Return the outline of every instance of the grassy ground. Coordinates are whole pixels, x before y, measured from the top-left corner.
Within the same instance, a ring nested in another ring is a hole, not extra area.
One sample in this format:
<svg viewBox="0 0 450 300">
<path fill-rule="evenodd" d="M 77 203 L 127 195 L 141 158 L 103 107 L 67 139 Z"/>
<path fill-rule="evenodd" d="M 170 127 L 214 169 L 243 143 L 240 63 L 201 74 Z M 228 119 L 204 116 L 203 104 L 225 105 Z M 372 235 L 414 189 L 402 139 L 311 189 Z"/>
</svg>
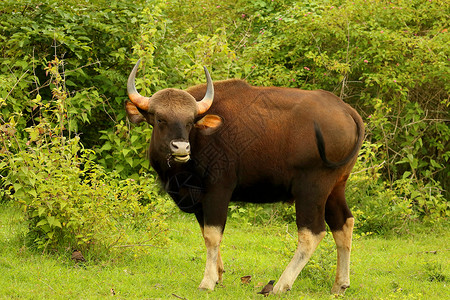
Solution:
<svg viewBox="0 0 450 300">
<path fill-rule="evenodd" d="M 269 226 L 243 226 L 232 220 L 227 225 L 222 250 L 226 270 L 223 283 L 213 292 L 204 292 L 196 290 L 204 273 L 205 251 L 198 227 L 192 216 L 180 214 L 170 220 L 170 244 L 164 249 L 151 247 L 127 248 L 120 254 L 116 253 L 105 260 L 87 256 L 88 261 L 84 267 L 73 266 L 69 251 L 63 255 L 42 255 L 27 249 L 23 244 L 24 226 L 21 222 L 21 212 L 3 204 L 0 208 L 0 298 L 51 299 L 95 299 L 111 297 L 114 289 L 116 298 L 127 299 L 175 299 L 179 297 L 187 299 L 263 299 L 255 293 L 270 279 L 277 280 L 293 254 L 296 244 L 295 225 Z M 448 299 L 450 279 L 450 260 L 449 231 L 442 225 L 440 230 L 418 228 L 402 236 L 383 237 L 379 236 L 356 236 L 354 240 L 351 269 L 351 286 L 347 291 L 345 299 Z M 335 252 L 332 237 L 328 234 L 289 292 L 271 298 L 296 299 L 329 299 L 334 297 L 329 294 L 334 277 L 335 267 Z M 251 275 L 253 280 L 247 285 L 240 283 L 240 276 Z"/>
</svg>

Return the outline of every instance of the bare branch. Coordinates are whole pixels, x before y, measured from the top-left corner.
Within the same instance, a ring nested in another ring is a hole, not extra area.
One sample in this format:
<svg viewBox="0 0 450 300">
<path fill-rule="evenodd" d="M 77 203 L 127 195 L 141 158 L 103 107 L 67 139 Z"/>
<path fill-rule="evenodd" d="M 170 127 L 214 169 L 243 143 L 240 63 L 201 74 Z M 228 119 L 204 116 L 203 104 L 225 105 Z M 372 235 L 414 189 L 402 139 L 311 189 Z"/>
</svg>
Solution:
<svg viewBox="0 0 450 300">
<path fill-rule="evenodd" d="M 30 70 L 26 70 L 20 77 L 16 82 L 12 88 L 8 93 L 4 100 L 6 101 L 7 99 L 10 95 L 17 85 L 28 72 Z"/>
</svg>

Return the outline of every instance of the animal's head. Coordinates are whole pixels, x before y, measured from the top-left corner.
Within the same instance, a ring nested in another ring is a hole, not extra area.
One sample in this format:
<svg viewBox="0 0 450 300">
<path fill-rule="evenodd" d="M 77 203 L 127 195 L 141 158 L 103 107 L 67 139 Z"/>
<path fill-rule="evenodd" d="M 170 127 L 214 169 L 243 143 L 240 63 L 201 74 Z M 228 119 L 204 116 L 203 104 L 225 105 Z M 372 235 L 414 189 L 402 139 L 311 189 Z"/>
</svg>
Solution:
<svg viewBox="0 0 450 300">
<path fill-rule="evenodd" d="M 128 95 L 130 100 L 126 104 L 127 115 L 132 123 L 139 123 L 145 121 L 153 126 L 151 145 L 151 153 L 157 157 L 169 159 L 179 163 L 186 163 L 190 158 L 191 152 L 189 138 L 191 130 L 199 130 L 204 134 L 211 134 L 222 125 L 222 118 L 216 115 L 205 114 L 212 105 L 214 97 L 214 89 L 212 81 L 208 71 L 204 68 L 207 81 L 207 88 L 205 96 L 201 101 L 197 102 L 195 98 L 187 92 L 179 89 L 168 88 L 157 92 L 150 97 L 143 96 L 138 93 L 135 86 L 135 77 L 140 61 L 140 59 L 134 67 L 128 79 L 127 87 Z"/>
</svg>

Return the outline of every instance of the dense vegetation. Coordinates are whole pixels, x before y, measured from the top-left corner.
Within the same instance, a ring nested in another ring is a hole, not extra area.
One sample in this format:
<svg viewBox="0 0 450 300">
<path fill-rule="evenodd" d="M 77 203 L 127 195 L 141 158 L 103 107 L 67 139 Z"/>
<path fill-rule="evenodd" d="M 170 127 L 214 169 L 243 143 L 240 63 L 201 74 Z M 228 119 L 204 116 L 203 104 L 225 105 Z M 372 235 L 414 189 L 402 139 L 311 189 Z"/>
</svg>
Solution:
<svg viewBox="0 0 450 300">
<path fill-rule="evenodd" d="M 79 248 L 110 248 L 119 243 L 128 243 L 121 226 L 148 231 L 151 239 L 163 242 L 158 236 L 164 229 L 164 217 L 175 208 L 160 194 L 145 156 L 151 128 L 144 126 L 132 128 L 126 119 L 123 104 L 126 99 L 126 78 L 138 57 L 143 58 L 143 66 L 139 72 L 138 87 L 146 96 L 165 87 L 186 87 L 203 81 L 202 65 L 208 66 L 214 79 L 243 78 L 252 84 L 330 90 L 359 110 L 366 123 L 366 141 L 348 187 L 348 198 L 356 217 L 359 232 L 385 232 L 393 229 L 403 230 L 413 222 L 438 223 L 449 218 L 449 142 L 450 40 L 448 32 L 450 3 L 446 0 L 378 1 L 354 0 L 307 1 L 279 0 L 225 1 L 107 1 L 5 0 L 0 3 L 0 156 L 1 202 L 13 201 L 23 207 L 29 226 L 28 243 L 44 250 L 56 249 L 68 243 Z M 272 221 L 275 217 L 292 221 L 293 207 L 274 205 L 263 207 L 235 205 L 230 208 L 230 216 L 250 223 Z M 116 233 L 105 238 L 105 231 Z"/>
</svg>

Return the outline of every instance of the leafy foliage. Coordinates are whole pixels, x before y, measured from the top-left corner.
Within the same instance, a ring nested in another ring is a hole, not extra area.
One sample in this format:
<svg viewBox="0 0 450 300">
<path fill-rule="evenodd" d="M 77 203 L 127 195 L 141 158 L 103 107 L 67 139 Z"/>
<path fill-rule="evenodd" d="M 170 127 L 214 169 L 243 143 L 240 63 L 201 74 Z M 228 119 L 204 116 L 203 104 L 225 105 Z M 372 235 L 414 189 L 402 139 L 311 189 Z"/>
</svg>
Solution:
<svg viewBox="0 0 450 300">
<path fill-rule="evenodd" d="M 369 232 L 382 233 L 394 229 L 397 231 L 403 232 L 410 223 L 421 219 L 429 223 L 439 222 L 443 218 L 448 218 L 450 206 L 440 191 L 436 191 L 436 186 L 430 183 L 418 182 L 410 178 L 408 174 L 404 174 L 404 178 L 396 180 L 392 187 L 388 181 L 383 180 L 381 171 L 386 162 L 378 163 L 377 154 L 382 145 L 372 144 L 366 142 L 364 145 L 357 163 L 348 183 L 347 190 L 347 196 L 350 207 L 357 220 L 355 225 L 358 232 Z"/>
<path fill-rule="evenodd" d="M 69 112 L 79 117 L 71 122 L 71 128 L 78 133 L 82 132 L 82 142 L 91 148 L 98 143 L 98 130 L 110 128 L 110 123 L 124 118 L 123 102 L 126 96 L 124 86 L 129 65 L 128 58 L 136 36 L 140 29 L 139 24 L 148 22 L 141 13 L 144 1 L 135 1 L 131 3 L 120 1 L 57 1 L 53 0 L 37 1 L 6 1 L 0 3 L 0 36 L 2 56 L 0 65 L 1 71 L 7 84 L 0 87 L 0 97 L 8 100 L 6 106 L 2 108 L 2 115 L 8 115 L 14 112 L 23 112 L 30 116 L 21 122 L 32 121 L 33 114 L 26 102 L 40 94 L 44 102 L 50 96 L 46 87 L 49 83 L 46 76 L 48 62 L 52 61 L 55 56 L 64 60 L 64 83 L 72 90 L 70 98 L 73 103 Z M 26 124 L 20 124 L 21 131 Z"/>
<path fill-rule="evenodd" d="M 24 132 L 28 141 L 23 145 L 20 140 L 18 125 L 21 118 L 20 114 L 12 115 L 8 122 L 2 119 L 0 141 L 3 146 L 0 155 L 0 172 L 6 174 L 2 179 L 3 193 L 22 206 L 26 215 L 29 229 L 27 235 L 28 245 L 44 250 L 56 250 L 68 247 L 74 249 L 89 249 L 95 252 L 100 252 L 120 244 L 133 242 L 133 238 L 129 235 L 130 231 L 145 231 L 144 241 L 159 244 L 167 241 L 162 234 L 166 229 L 164 221 L 167 206 L 163 205 L 164 200 L 155 193 L 155 181 L 153 176 L 144 177 L 140 182 L 133 179 L 121 179 L 116 171 L 109 172 L 93 161 L 94 151 L 82 147 L 79 136 L 68 139 L 65 135 L 67 127 L 70 135 L 70 94 L 65 88 L 64 81 L 60 70 L 63 62 L 56 58 L 49 65 L 48 69 L 51 76 L 50 86 L 53 97 L 51 101 L 43 101 L 40 95 L 27 104 L 39 113 L 34 119 L 38 124 L 26 127 Z"/>
<path fill-rule="evenodd" d="M 133 179 L 121 180 L 117 174 L 109 174 L 89 159 L 92 151 L 80 149 L 79 139 L 75 138 L 68 141 L 53 139 L 51 148 L 45 145 L 33 147 L 22 151 L 9 161 L 10 171 L 7 183 L 14 192 L 12 197 L 18 204 L 22 205 L 27 217 L 29 228 L 27 236 L 28 244 L 44 250 L 57 249 L 64 246 L 74 249 L 87 249 L 98 251 L 110 248 L 118 244 L 130 243 L 129 231 L 138 230 L 146 232 L 144 240 L 159 244 L 165 240 L 160 235 L 165 229 L 162 213 L 155 205 L 143 205 L 139 201 L 152 193 Z"/>
</svg>

